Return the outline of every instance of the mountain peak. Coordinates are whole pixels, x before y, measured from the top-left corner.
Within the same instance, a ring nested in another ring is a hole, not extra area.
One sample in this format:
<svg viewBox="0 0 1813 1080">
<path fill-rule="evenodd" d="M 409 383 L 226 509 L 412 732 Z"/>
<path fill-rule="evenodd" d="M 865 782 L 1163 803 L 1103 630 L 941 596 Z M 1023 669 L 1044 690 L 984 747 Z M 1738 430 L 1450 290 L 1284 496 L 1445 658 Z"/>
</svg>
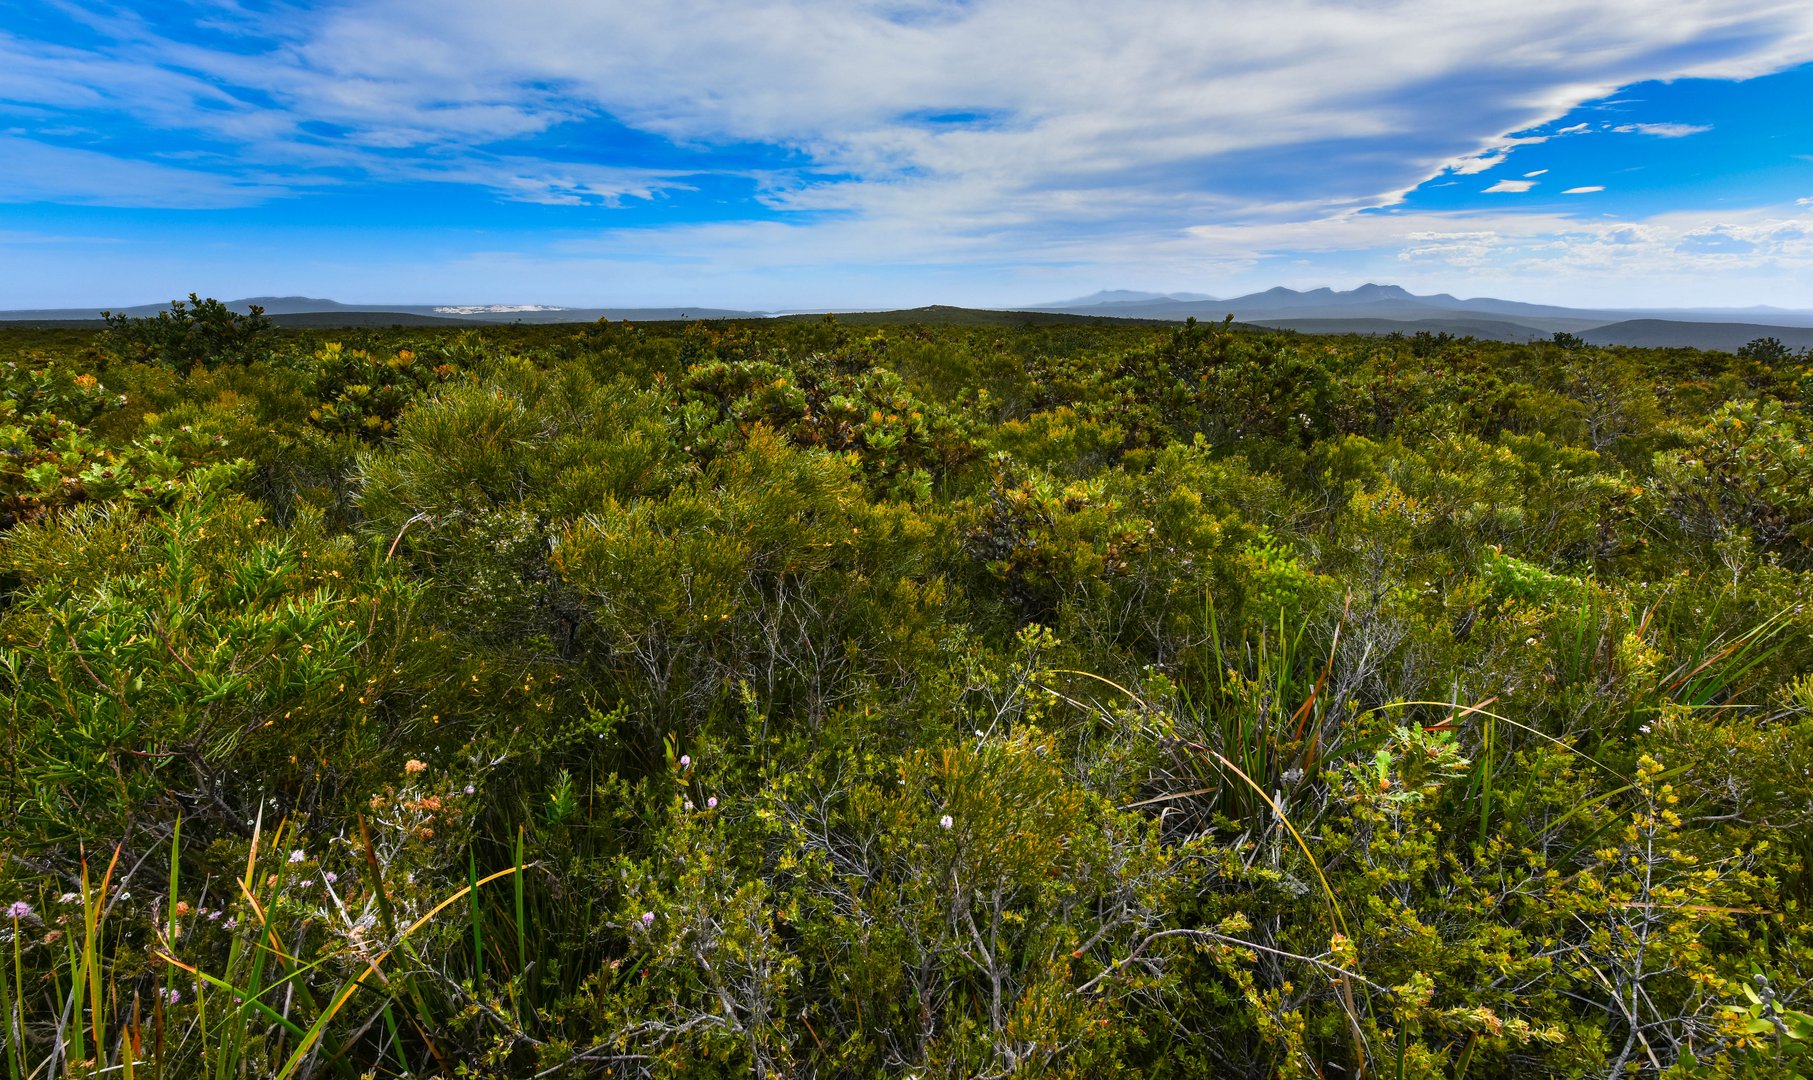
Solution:
<svg viewBox="0 0 1813 1080">
<path fill-rule="evenodd" d="M 1184 292 L 1158 293 L 1138 290 L 1114 289 L 1098 291 L 1087 296 L 1035 305 L 1034 309 L 1061 308 L 1173 302 L 1201 302 L 1212 301 L 1217 298 L 1205 294 Z"/>
<path fill-rule="evenodd" d="M 1384 299 L 1395 299 L 1399 300 L 1412 299 L 1413 295 L 1401 287 L 1394 285 L 1381 285 L 1373 283 L 1367 283 L 1352 290 L 1344 295 L 1357 299 L 1369 300 Z"/>
<path fill-rule="evenodd" d="M 268 315 L 354 310 L 351 306 L 333 300 L 301 296 L 260 296 L 240 299 L 226 302 L 226 306 L 238 311 L 245 311 L 251 306 L 258 306 Z"/>
</svg>

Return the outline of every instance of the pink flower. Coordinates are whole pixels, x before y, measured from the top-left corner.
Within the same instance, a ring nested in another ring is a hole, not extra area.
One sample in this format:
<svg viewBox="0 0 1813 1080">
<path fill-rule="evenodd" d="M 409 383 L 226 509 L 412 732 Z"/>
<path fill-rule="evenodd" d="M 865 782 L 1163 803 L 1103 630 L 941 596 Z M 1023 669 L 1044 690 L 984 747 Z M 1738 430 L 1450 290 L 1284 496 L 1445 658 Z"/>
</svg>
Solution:
<svg viewBox="0 0 1813 1080">
<path fill-rule="evenodd" d="M 7 909 L 7 915 L 14 920 L 22 920 L 31 917 L 33 910 L 29 903 L 22 900 L 13 902 Z"/>
<path fill-rule="evenodd" d="M 330 871 L 324 874 L 324 878 L 327 883 L 330 884 L 336 883 L 338 879 L 336 873 Z"/>
<path fill-rule="evenodd" d="M 689 755 L 682 755 L 678 762 L 683 769 L 691 766 L 692 760 Z"/>
<path fill-rule="evenodd" d="M 288 862 L 292 864 L 297 864 L 305 861 L 307 857 L 305 851 L 301 849 L 293 849 L 288 856 Z"/>
<path fill-rule="evenodd" d="M 655 919 L 654 912 L 644 912 L 641 918 L 641 923 L 645 929 L 652 926 Z"/>
<path fill-rule="evenodd" d="M 718 805 L 718 800 L 715 796 L 708 798 L 707 803 L 708 809 L 715 809 Z"/>
</svg>

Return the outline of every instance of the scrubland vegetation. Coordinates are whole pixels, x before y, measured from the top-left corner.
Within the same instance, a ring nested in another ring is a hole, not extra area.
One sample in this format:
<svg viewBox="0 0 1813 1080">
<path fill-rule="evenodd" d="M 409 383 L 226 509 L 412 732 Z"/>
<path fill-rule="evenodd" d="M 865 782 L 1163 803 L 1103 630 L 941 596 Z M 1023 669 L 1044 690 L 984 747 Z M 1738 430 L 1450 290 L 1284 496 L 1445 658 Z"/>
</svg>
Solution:
<svg viewBox="0 0 1813 1080">
<path fill-rule="evenodd" d="M 5 718 L 0 1007 L 7 1077 L 1006 1077 L 1780 1077 L 1810 1069 L 1813 1013 L 1813 373 L 1767 341 L 1736 355 L 1415 339 L 1312 338 L 1215 326 L 845 326 L 832 321 L 286 333 L 201 304 L 176 318 L 115 321 L 106 333 L 8 330 L 0 348 L 0 698 Z"/>
</svg>

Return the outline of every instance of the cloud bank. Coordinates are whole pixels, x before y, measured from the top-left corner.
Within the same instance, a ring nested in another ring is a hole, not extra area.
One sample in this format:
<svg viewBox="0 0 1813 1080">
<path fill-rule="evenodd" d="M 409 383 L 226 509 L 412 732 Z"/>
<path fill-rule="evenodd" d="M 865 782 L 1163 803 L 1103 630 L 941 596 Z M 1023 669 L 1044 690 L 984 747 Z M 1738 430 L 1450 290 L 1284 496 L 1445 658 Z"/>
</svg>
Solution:
<svg viewBox="0 0 1813 1080">
<path fill-rule="evenodd" d="M 1260 8 L 1233 0 L 1158 0 L 1110 6 L 1071 0 L 679 0 L 661 5 L 573 0 L 511 5 L 473 0 L 369 0 L 308 8 L 197 3 L 167 21 L 120 11 L 89 20 L 89 40 L 66 46 L 0 31 L 0 117 L 12 116 L 0 202 L 220 209 L 370 185 L 449 185 L 517 203 L 606 209 L 703 199 L 734 183 L 738 201 L 713 226 L 726 244 L 785 236 L 771 266 L 890 259 L 988 267 L 1060 267 L 1092 250 L 1171 249 L 1190 237 L 1276 225 L 1351 234 L 1341 223 L 1442 173 L 1486 173 L 1528 138 L 1511 137 L 1625 85 L 1649 79 L 1754 77 L 1813 57 L 1813 6 L 1769 0 L 1608 0 L 1585 7 L 1567 0 L 1393 0 L 1361 6 L 1335 0 L 1290 0 Z M 651 253 L 683 250 L 702 228 L 672 223 L 628 245 Z M 1632 123 L 1612 129 L 1672 139 L 1708 130 L 1686 123 Z M 626 235 L 608 219 L 567 231 L 592 232 L 623 252 Z M 1526 177 L 1477 190 L 1527 194 L 1537 182 Z"/>
</svg>

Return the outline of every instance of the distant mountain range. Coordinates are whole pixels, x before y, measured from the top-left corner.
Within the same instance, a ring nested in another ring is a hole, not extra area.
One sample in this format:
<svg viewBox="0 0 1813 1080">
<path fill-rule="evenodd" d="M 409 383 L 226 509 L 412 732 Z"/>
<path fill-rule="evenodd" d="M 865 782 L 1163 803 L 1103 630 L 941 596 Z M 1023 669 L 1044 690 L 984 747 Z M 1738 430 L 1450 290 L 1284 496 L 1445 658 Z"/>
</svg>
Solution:
<svg viewBox="0 0 1813 1080">
<path fill-rule="evenodd" d="M 1758 337 L 1776 337 L 1793 348 L 1813 347 L 1813 312 L 1768 307 L 1684 309 L 1580 309 L 1479 297 L 1463 299 L 1447 294 L 1415 295 L 1396 285 L 1367 284 L 1345 292 L 1324 288 L 1300 291 L 1281 287 L 1227 299 L 1205 300 L 1153 294 L 1103 292 L 1078 300 L 1036 305 L 1031 310 L 1167 320 L 1219 320 L 1231 314 L 1240 322 L 1317 333 L 1412 333 L 1423 330 L 1510 341 L 1541 339 L 1563 330 L 1602 345 L 1672 345 L 1729 350 Z"/>
<path fill-rule="evenodd" d="M 1774 337 L 1795 349 L 1813 349 L 1813 311 L 1769 307 L 1682 309 L 1580 309 L 1480 297 L 1463 299 L 1448 294 L 1416 295 L 1396 285 L 1367 284 L 1345 292 L 1326 288 L 1301 291 L 1281 287 L 1222 300 L 1206 294 L 1109 290 L 1023 309 L 1022 314 L 1045 319 L 1068 316 L 1167 321 L 1219 321 L 1229 315 L 1242 323 L 1313 333 L 1410 334 L 1422 331 L 1505 341 L 1540 340 L 1563 330 L 1598 345 L 1679 346 L 1730 351 L 1760 337 Z M 243 312 L 255 304 L 281 325 L 319 327 L 593 322 L 599 319 L 653 321 L 770 317 L 777 313 L 706 307 L 630 308 L 574 308 L 528 304 L 348 304 L 323 298 L 265 296 L 229 301 L 228 306 Z M 43 325 L 94 325 L 101 315 L 98 309 L 0 310 L 0 320 Z M 156 304 L 113 309 L 134 317 L 154 315 L 168 305 Z M 911 312 L 888 313 L 905 319 Z M 915 309 L 946 312 L 959 309 Z"/>
</svg>

